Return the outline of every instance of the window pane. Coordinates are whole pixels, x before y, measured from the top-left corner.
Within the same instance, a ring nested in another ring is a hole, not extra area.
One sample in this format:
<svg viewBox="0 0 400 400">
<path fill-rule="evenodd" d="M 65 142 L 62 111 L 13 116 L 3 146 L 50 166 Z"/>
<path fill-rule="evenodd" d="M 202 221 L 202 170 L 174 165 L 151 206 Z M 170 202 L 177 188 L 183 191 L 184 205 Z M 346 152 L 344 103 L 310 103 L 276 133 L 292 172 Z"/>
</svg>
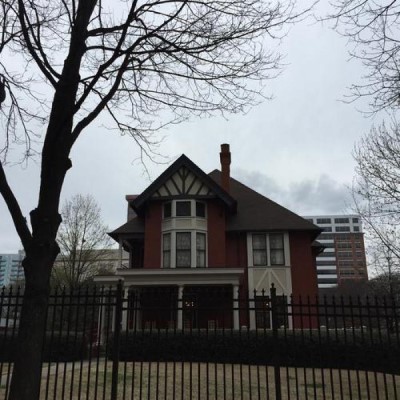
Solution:
<svg viewBox="0 0 400 400">
<path fill-rule="evenodd" d="M 169 233 L 163 235 L 163 268 L 170 268 L 171 266 L 171 234 Z"/>
<path fill-rule="evenodd" d="M 205 267 L 206 263 L 206 259 L 205 261 L 206 255 L 206 235 L 203 233 L 196 233 L 196 267 Z"/>
<path fill-rule="evenodd" d="M 191 233 L 189 232 L 180 232 L 176 233 L 176 246 L 178 250 L 186 250 L 191 248 Z"/>
<path fill-rule="evenodd" d="M 271 251 L 273 249 L 283 249 L 284 245 L 283 244 L 283 235 L 281 234 L 270 234 L 269 237 Z"/>
<path fill-rule="evenodd" d="M 171 216 L 171 203 L 169 202 L 164 204 L 164 218 L 170 218 Z"/>
<path fill-rule="evenodd" d="M 191 251 L 189 250 L 177 250 L 176 255 L 176 266 L 179 267 L 191 267 Z"/>
<path fill-rule="evenodd" d="M 253 264 L 256 266 L 265 266 L 267 263 L 266 250 L 253 250 Z"/>
<path fill-rule="evenodd" d="M 205 267 L 205 251 L 199 251 L 198 249 L 197 253 L 196 262 L 196 266 L 199 267 Z"/>
<path fill-rule="evenodd" d="M 196 216 L 199 217 L 205 217 L 205 203 L 200 202 L 196 202 Z"/>
<path fill-rule="evenodd" d="M 284 257 L 284 250 L 278 249 L 275 250 L 271 249 L 270 258 L 271 256 L 271 265 L 283 265 L 285 264 Z"/>
<path fill-rule="evenodd" d="M 163 268 L 170 268 L 171 266 L 170 251 L 164 251 L 163 254 Z"/>
<path fill-rule="evenodd" d="M 163 250 L 170 250 L 171 248 L 171 234 L 169 233 L 163 235 Z"/>
<path fill-rule="evenodd" d="M 191 202 L 189 201 L 177 201 L 176 204 L 176 216 L 191 216 Z"/>
<path fill-rule="evenodd" d="M 262 249 L 266 249 L 266 238 L 265 234 L 253 234 L 253 249 L 255 250 Z"/>
<path fill-rule="evenodd" d="M 176 267 L 191 267 L 191 232 L 176 232 Z"/>
<path fill-rule="evenodd" d="M 205 234 L 203 233 L 197 233 L 196 236 L 196 248 L 199 250 L 205 250 Z"/>
</svg>

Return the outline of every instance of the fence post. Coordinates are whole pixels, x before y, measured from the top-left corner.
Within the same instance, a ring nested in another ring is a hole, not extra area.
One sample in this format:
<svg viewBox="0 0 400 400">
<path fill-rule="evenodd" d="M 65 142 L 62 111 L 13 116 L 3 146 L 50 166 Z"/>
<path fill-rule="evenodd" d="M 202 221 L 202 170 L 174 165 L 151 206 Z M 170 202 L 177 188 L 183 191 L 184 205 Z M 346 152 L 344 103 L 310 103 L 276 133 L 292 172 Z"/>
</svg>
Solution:
<svg viewBox="0 0 400 400">
<path fill-rule="evenodd" d="M 114 319 L 114 328 L 113 345 L 112 372 L 111 395 L 110 400 L 117 400 L 118 378 L 119 361 L 120 345 L 120 340 L 122 321 L 123 292 L 123 285 L 122 280 L 119 280 L 117 285 L 116 294 L 115 312 Z"/>
<path fill-rule="evenodd" d="M 274 345 L 276 349 L 276 354 L 274 362 L 274 370 L 275 392 L 276 393 L 275 400 L 282 400 L 281 390 L 281 386 L 280 363 L 280 353 L 278 335 L 278 327 L 277 308 L 276 293 L 276 289 L 272 282 L 270 291 L 271 303 L 271 309 L 272 329 Z"/>
</svg>

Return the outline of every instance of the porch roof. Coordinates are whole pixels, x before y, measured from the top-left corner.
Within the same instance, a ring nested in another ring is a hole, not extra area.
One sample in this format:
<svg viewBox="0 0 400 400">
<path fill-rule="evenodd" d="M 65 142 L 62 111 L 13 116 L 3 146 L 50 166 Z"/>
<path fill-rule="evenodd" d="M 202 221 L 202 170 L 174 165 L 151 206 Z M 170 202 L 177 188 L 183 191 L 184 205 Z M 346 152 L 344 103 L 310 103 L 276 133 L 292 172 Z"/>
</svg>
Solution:
<svg viewBox="0 0 400 400">
<path fill-rule="evenodd" d="M 95 276 L 95 282 L 107 285 L 116 284 L 119 280 L 123 281 L 125 287 L 132 286 L 149 286 L 172 285 L 219 285 L 224 284 L 239 285 L 244 272 L 243 268 L 192 268 L 184 269 L 173 268 L 169 269 L 118 269 L 115 275 Z"/>
</svg>

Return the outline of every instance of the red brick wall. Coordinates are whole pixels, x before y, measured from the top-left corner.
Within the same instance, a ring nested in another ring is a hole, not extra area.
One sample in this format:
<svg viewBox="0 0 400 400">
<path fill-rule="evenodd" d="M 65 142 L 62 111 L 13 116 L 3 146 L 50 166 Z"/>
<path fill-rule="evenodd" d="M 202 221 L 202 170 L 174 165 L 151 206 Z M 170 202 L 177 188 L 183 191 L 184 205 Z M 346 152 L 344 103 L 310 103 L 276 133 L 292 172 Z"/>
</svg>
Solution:
<svg viewBox="0 0 400 400">
<path fill-rule="evenodd" d="M 302 302 L 306 308 L 301 311 L 298 307 L 293 307 L 293 313 L 298 314 L 302 312 L 307 313 L 317 311 L 306 306 L 309 295 L 310 303 L 314 303 L 318 293 L 317 272 L 313 253 L 311 245 L 313 239 L 306 233 L 300 233 L 292 232 L 289 234 L 291 265 L 292 287 L 293 300 L 294 304 L 299 304 L 299 296 L 301 296 Z M 310 327 L 315 328 L 319 325 L 316 318 L 302 318 L 294 315 L 293 322 L 295 328 L 306 328 Z"/>
<path fill-rule="evenodd" d="M 227 233 L 226 240 L 226 256 L 227 266 L 232 268 L 243 268 L 247 266 L 247 244 L 246 233 L 238 232 Z"/>
<path fill-rule="evenodd" d="M 162 211 L 162 207 L 161 203 L 149 203 L 148 207 L 146 211 L 145 220 L 145 230 L 144 253 L 144 257 L 143 268 L 161 268 L 161 233 Z"/>
<path fill-rule="evenodd" d="M 317 279 L 317 273 L 311 247 L 312 239 L 308 234 L 304 233 L 291 232 L 289 235 L 292 278 L 292 293 L 295 297 L 300 295 L 304 298 L 307 296 L 315 296 L 318 294 Z"/>
<path fill-rule="evenodd" d="M 209 201 L 207 205 L 207 214 L 208 236 L 208 267 L 226 267 L 226 235 L 225 231 L 226 227 L 225 212 L 223 205 L 218 201 Z"/>
</svg>

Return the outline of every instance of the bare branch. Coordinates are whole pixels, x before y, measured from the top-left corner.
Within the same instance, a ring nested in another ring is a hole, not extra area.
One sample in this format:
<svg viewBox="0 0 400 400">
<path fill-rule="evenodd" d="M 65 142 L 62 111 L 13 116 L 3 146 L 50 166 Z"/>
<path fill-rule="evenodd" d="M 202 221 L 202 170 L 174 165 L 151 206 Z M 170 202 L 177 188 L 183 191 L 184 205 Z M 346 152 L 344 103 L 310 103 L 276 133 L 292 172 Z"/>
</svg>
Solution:
<svg viewBox="0 0 400 400">
<path fill-rule="evenodd" d="M 3 165 L 0 160 L 0 192 L 6 203 L 18 234 L 21 239 L 23 245 L 25 249 L 29 248 L 32 238 L 31 233 L 28 227 L 26 219 L 23 215 L 16 198 L 7 181 L 4 170 Z"/>
<path fill-rule="evenodd" d="M 377 2 L 365 0 L 334 0 L 334 11 L 327 17 L 335 21 L 335 28 L 338 32 L 347 37 L 354 46 L 350 52 L 351 56 L 362 61 L 367 70 L 362 83 L 355 83 L 351 88 L 354 99 L 361 97 L 371 98 L 370 105 L 373 112 L 377 112 L 384 109 L 397 109 L 400 103 L 400 42 L 399 38 L 400 28 L 400 4 L 395 0 L 381 1 Z"/>
</svg>

